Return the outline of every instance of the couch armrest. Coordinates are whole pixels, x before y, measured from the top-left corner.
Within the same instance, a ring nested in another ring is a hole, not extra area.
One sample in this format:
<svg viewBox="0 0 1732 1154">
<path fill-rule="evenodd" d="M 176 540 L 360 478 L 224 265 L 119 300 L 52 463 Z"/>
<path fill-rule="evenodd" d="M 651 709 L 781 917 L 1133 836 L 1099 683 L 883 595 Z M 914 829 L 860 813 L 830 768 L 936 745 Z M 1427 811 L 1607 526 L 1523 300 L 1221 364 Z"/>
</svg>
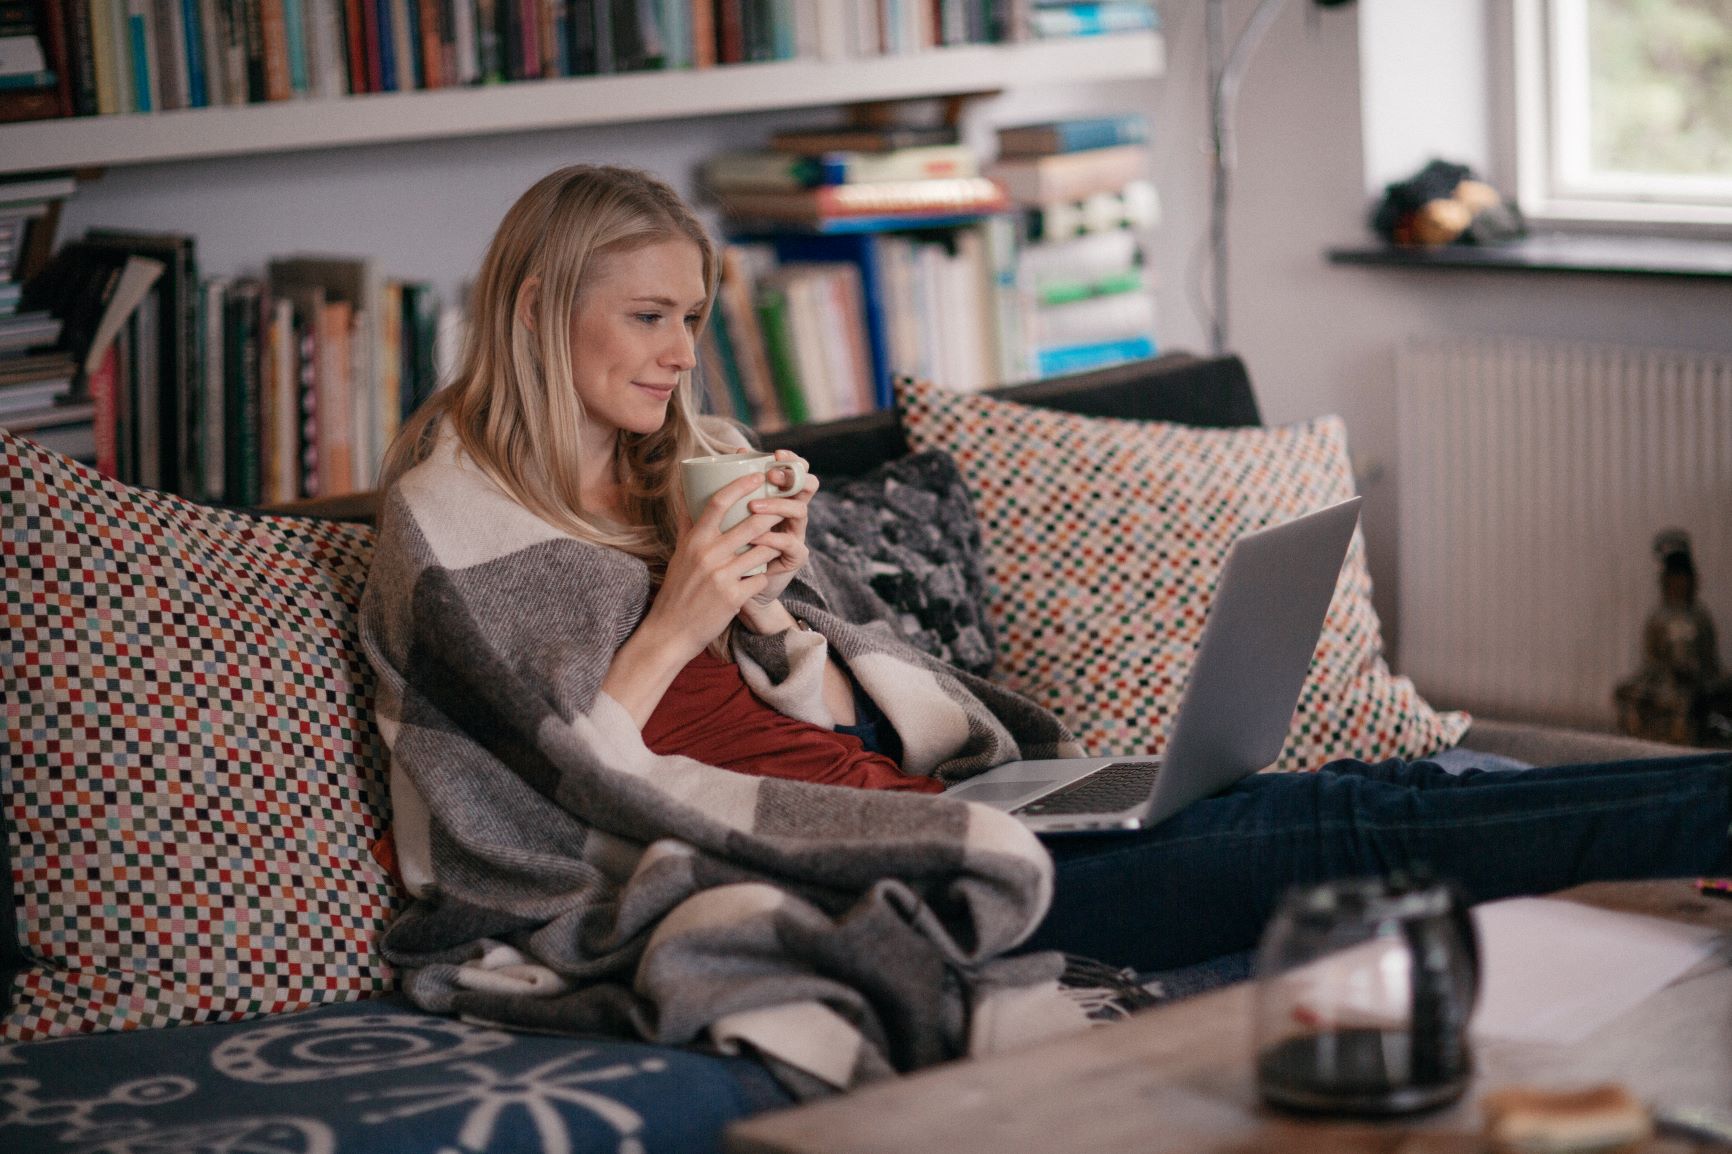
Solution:
<svg viewBox="0 0 1732 1154">
<path fill-rule="evenodd" d="M 1705 751 L 1613 734 L 1540 725 L 1476 718 L 1460 744 L 1463 748 L 1513 758 L 1539 766 L 1582 764 L 1637 758 L 1680 756 Z"/>
</svg>

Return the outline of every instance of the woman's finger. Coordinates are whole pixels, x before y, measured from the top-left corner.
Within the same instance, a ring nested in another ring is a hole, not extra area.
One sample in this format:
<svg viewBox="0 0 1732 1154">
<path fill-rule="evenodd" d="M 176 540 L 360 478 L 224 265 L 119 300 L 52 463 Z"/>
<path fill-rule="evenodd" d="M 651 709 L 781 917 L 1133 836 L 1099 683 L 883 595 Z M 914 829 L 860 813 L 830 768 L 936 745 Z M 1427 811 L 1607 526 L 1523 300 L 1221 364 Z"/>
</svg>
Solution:
<svg viewBox="0 0 1732 1154">
<path fill-rule="evenodd" d="M 694 526 L 709 531 L 719 528 L 721 520 L 728 509 L 760 487 L 760 479 L 754 475 L 748 474 L 729 483 L 712 495 L 705 505 Z"/>
<path fill-rule="evenodd" d="M 766 514 L 754 514 L 715 537 L 718 547 L 731 550 L 745 547 L 760 537 L 775 530 L 783 519 L 781 516 Z"/>
<path fill-rule="evenodd" d="M 769 532 L 754 538 L 752 544 L 768 546 L 777 550 L 780 555 L 790 558 L 798 558 L 802 564 L 809 551 L 800 535 L 786 532 Z"/>
<path fill-rule="evenodd" d="M 748 506 L 749 511 L 754 514 L 774 515 L 783 519 L 805 521 L 809 515 L 806 502 L 796 498 L 769 498 L 752 501 Z"/>
<path fill-rule="evenodd" d="M 725 574 L 738 578 L 747 578 L 750 570 L 777 561 L 781 555 L 779 551 L 764 545 L 754 545 L 744 553 L 732 558 L 720 571 Z"/>
</svg>

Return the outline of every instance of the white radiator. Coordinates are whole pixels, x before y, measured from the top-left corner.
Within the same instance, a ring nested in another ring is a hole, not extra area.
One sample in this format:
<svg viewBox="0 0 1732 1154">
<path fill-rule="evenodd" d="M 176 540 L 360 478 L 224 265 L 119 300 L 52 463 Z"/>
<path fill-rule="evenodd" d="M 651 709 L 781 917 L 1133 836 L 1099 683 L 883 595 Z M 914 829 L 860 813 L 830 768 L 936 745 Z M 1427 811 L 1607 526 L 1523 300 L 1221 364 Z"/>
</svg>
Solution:
<svg viewBox="0 0 1732 1154">
<path fill-rule="evenodd" d="M 1416 340 L 1398 354 L 1398 454 L 1400 530 L 1399 664 L 1434 703 L 1477 710 L 1488 716 L 1611 727 L 1613 686 L 1638 668 L 1642 622 L 1658 601 L 1658 568 L 1650 547 L 1657 530 L 1679 526 L 1691 535 L 1703 600 L 1718 625 L 1723 663 L 1732 660 L 1732 367 L 1732 355 L 1500 339 Z"/>
</svg>

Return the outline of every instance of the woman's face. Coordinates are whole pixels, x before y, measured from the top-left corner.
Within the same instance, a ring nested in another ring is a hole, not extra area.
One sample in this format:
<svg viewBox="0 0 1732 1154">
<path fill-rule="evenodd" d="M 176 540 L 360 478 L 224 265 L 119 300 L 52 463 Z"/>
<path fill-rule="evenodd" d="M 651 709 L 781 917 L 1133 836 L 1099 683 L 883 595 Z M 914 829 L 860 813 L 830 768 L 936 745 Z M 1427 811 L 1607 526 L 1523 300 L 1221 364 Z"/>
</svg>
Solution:
<svg viewBox="0 0 1732 1154">
<path fill-rule="evenodd" d="M 706 297 L 701 254 L 696 244 L 682 238 L 599 257 L 587 271 L 571 320 L 571 355 L 575 386 L 586 412 L 589 431 L 610 437 L 621 431 L 647 434 L 661 428 L 680 375 L 695 366 L 696 325 Z"/>
</svg>

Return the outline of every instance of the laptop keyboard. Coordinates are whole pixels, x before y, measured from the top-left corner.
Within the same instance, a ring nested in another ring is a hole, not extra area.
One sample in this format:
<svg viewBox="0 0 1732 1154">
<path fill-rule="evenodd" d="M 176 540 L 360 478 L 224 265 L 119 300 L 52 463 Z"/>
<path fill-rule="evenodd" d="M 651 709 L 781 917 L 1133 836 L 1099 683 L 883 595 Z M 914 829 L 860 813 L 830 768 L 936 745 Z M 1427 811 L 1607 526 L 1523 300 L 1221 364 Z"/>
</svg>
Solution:
<svg viewBox="0 0 1732 1154">
<path fill-rule="evenodd" d="M 1157 761 L 1120 761 L 1111 764 L 1067 786 L 1016 809 L 1013 813 L 1027 815 L 1048 815 L 1113 813 L 1136 807 L 1148 798 L 1161 764 Z"/>
</svg>

